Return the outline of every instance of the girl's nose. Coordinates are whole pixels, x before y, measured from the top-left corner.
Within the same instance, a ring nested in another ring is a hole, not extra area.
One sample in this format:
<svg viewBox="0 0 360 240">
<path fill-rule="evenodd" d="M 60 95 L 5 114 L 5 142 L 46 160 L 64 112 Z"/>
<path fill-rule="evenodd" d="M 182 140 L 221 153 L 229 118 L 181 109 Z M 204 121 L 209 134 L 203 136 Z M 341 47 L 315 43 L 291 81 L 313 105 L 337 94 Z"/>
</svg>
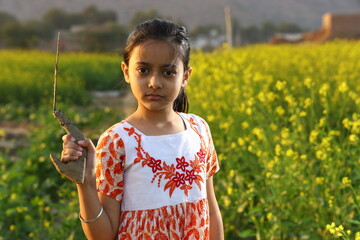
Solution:
<svg viewBox="0 0 360 240">
<path fill-rule="evenodd" d="M 162 88 L 161 78 L 157 75 L 159 74 L 154 73 L 156 74 L 153 74 L 150 78 L 148 86 L 150 88 L 157 89 Z"/>
</svg>

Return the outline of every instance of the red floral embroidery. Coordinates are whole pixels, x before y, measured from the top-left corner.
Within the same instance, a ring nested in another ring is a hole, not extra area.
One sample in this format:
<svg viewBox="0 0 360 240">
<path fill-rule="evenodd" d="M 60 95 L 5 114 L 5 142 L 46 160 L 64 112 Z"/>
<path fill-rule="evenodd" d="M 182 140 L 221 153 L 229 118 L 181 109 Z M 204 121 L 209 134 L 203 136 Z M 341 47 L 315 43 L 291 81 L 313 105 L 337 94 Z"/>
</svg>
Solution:
<svg viewBox="0 0 360 240">
<path fill-rule="evenodd" d="M 176 183 L 176 187 L 181 187 L 179 186 L 185 184 L 185 174 L 181 174 L 178 172 L 176 172 L 176 176 L 173 177 L 172 180 L 173 181 Z"/>
<path fill-rule="evenodd" d="M 203 149 L 199 149 L 201 150 L 197 153 L 197 157 L 198 156 L 201 163 L 204 163 L 205 161 L 206 153 Z"/>
<path fill-rule="evenodd" d="M 155 160 L 155 159 L 151 157 L 150 160 L 150 162 L 146 165 L 152 168 L 153 173 L 156 173 L 156 171 L 161 170 L 162 170 L 161 163 L 163 161 L 159 160 Z"/>
<path fill-rule="evenodd" d="M 186 175 L 185 180 L 189 182 L 190 186 L 192 184 L 195 179 L 197 179 L 197 176 L 195 174 L 195 170 L 193 169 L 189 171 L 187 169 L 186 171 Z"/>
<path fill-rule="evenodd" d="M 141 163 L 143 167 L 147 166 L 151 168 L 154 176 L 151 182 L 152 184 L 158 178 L 158 187 L 160 187 L 162 180 L 166 180 L 164 187 L 164 191 L 170 190 L 169 191 L 170 198 L 177 187 L 185 192 L 184 193 L 187 197 L 189 191 L 192 187 L 193 181 L 201 190 L 201 183 L 205 181 L 200 174 L 205 168 L 204 163 L 198 155 L 195 156 L 195 160 L 190 160 L 190 163 L 186 161 L 185 157 L 183 156 L 180 158 L 176 158 L 177 164 L 175 168 L 174 164 L 168 165 L 164 161 L 160 160 L 156 160 L 152 157 L 142 148 L 141 139 L 141 134 L 137 133 L 134 127 L 128 128 L 123 127 L 128 133 L 129 136 L 133 136 L 137 142 L 137 147 L 134 148 L 137 152 L 137 158 L 134 159 L 134 163 Z M 189 121 L 190 121 L 192 129 L 200 136 L 201 142 L 201 147 L 205 146 L 204 141 L 198 130 L 195 127 L 196 123 L 194 121 L 192 117 Z M 201 148 L 199 152 L 201 156 L 206 153 Z M 187 169 L 190 167 L 192 169 Z"/>
<path fill-rule="evenodd" d="M 178 163 L 176 167 L 177 169 L 181 169 L 184 173 L 186 168 L 187 167 L 189 166 L 189 163 L 186 162 L 185 157 L 180 157 L 182 158 L 176 158 L 177 163 Z"/>
</svg>

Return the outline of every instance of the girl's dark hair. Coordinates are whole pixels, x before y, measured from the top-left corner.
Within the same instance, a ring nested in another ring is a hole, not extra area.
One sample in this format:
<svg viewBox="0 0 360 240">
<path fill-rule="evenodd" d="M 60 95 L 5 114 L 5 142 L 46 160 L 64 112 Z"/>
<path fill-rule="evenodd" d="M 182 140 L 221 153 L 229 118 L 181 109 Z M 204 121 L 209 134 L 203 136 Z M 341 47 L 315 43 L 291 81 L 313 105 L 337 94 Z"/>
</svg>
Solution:
<svg viewBox="0 0 360 240">
<path fill-rule="evenodd" d="M 179 56 L 183 63 L 184 67 L 184 71 L 189 70 L 190 50 L 190 46 L 188 34 L 186 28 L 184 27 L 169 21 L 158 19 L 157 18 L 152 20 L 146 21 L 138 25 L 135 29 L 129 36 L 126 44 L 123 51 L 123 60 L 128 66 L 129 61 L 132 51 L 137 45 L 141 44 L 150 39 L 155 40 L 159 40 L 164 41 L 170 44 L 174 49 L 176 55 Z M 178 112 L 188 112 L 189 104 L 188 100 L 187 95 L 184 88 L 181 88 L 178 96 L 174 102 L 173 109 Z"/>
</svg>

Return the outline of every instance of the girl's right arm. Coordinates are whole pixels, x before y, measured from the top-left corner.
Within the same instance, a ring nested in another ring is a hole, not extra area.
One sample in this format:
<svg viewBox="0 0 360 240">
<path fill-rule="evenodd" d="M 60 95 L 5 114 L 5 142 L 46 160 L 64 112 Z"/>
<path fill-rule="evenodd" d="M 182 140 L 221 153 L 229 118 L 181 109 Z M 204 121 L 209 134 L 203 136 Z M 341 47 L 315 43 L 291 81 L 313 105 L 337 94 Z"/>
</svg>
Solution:
<svg viewBox="0 0 360 240">
<path fill-rule="evenodd" d="M 119 225 L 120 207 L 120 203 L 117 201 L 103 194 L 97 192 L 96 186 L 95 163 L 95 147 L 90 139 L 79 141 L 77 145 L 74 138 L 70 135 L 65 135 L 63 138 L 63 148 L 61 161 L 65 162 L 77 160 L 81 155 L 83 146 L 87 148 L 87 155 L 85 179 L 83 184 L 77 184 L 80 209 L 80 216 L 82 220 L 87 221 L 96 219 L 96 220 L 88 223 L 82 222 L 82 227 L 85 234 L 88 239 L 105 239 L 113 240 L 117 234 Z M 104 209 L 101 215 L 97 218 L 102 208 Z"/>
</svg>

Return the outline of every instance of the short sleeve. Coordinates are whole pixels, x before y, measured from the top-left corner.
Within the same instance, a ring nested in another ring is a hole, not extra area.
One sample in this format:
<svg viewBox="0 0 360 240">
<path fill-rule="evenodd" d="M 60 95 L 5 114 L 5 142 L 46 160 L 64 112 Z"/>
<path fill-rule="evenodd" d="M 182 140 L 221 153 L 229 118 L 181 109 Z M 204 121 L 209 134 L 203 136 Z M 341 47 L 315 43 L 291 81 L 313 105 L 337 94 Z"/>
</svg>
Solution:
<svg viewBox="0 0 360 240">
<path fill-rule="evenodd" d="M 111 132 L 105 132 L 100 138 L 97 145 L 96 150 L 96 179 L 97 191 L 106 195 L 120 202 L 122 201 L 123 197 L 124 174 L 125 154 L 125 149 L 123 141 L 119 135 L 115 133 Z"/>
<path fill-rule="evenodd" d="M 207 148 L 206 167 L 206 177 L 207 179 L 211 177 L 217 172 L 218 172 L 220 168 L 219 165 L 216 151 L 212 138 L 211 132 L 209 127 L 207 123 L 203 120 L 202 121 L 205 126 L 207 143 L 208 150 Z"/>
</svg>

